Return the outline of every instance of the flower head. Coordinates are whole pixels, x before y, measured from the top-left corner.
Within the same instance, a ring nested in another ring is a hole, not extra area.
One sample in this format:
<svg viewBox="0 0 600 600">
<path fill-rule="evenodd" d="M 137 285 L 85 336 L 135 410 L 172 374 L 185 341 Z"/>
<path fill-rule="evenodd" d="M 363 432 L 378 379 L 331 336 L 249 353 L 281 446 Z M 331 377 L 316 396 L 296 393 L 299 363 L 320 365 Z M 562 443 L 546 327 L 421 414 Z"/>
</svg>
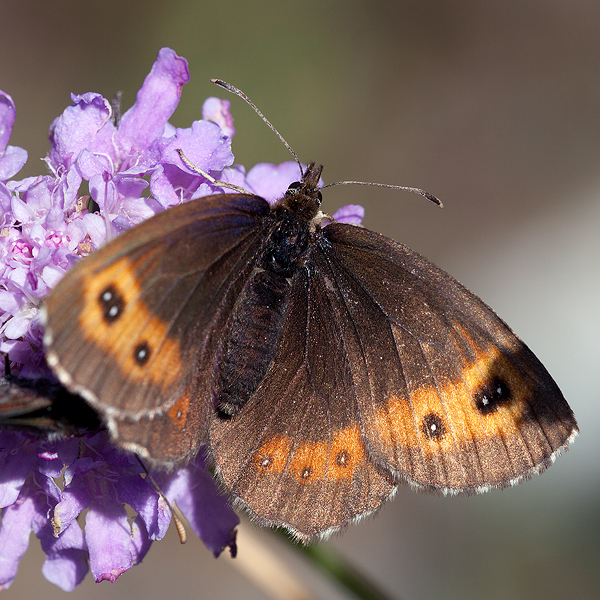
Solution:
<svg viewBox="0 0 600 600">
<path fill-rule="evenodd" d="M 177 150 L 216 180 L 231 182 L 273 201 L 300 175 L 298 164 L 257 165 L 246 174 L 244 167 L 234 166 L 230 143 L 235 132 L 228 101 L 210 98 L 203 104 L 203 119 L 177 129 L 169 123 L 189 74 L 186 60 L 168 48 L 162 48 L 134 103 L 117 122 L 110 102 L 95 92 L 72 96 L 73 103 L 50 125 L 50 151 L 45 160 L 51 174 L 17 180 L 12 179 L 27 161 L 26 151 L 8 144 L 15 118 L 15 104 L 7 93 L 0 92 L 0 351 L 9 355 L 11 368 L 22 378 L 54 377 L 45 363 L 39 309 L 44 298 L 73 264 L 123 231 L 173 205 L 224 190 L 183 166 Z M 96 581 L 113 580 L 143 559 L 153 541 L 163 538 L 171 520 L 171 505 L 175 500 L 191 527 L 217 557 L 224 547 L 235 553 L 235 528 L 239 521 L 206 468 L 203 452 L 185 467 L 171 474 L 154 473 L 160 493 L 136 457 L 113 447 L 106 431 L 82 431 L 79 435 L 66 437 L 0 428 L 0 590 L 11 586 L 33 530 L 47 556 L 42 571 L 47 578 L 64 590 L 73 590 L 90 570 Z M 15 382 L 7 377 L 0 384 L 8 390 Z M 354 223 L 359 211 L 352 208 L 348 213 Z M 125 507 L 130 507 L 137 514 L 132 520 Z"/>
</svg>

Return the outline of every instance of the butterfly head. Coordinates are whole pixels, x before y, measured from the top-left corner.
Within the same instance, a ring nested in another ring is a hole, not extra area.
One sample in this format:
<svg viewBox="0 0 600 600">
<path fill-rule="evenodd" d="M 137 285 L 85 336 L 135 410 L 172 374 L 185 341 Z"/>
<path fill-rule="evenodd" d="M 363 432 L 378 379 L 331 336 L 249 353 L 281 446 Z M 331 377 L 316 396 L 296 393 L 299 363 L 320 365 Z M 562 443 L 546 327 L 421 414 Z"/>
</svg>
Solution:
<svg viewBox="0 0 600 600">
<path fill-rule="evenodd" d="M 294 182 L 290 184 L 284 196 L 278 203 L 282 208 L 292 211 L 298 215 L 302 215 L 308 220 L 312 220 L 317 214 L 320 208 L 322 197 L 320 190 L 319 183 L 320 177 L 323 169 L 323 165 L 317 165 L 313 162 L 308 165 L 305 172 L 303 173 L 301 181 Z"/>
</svg>

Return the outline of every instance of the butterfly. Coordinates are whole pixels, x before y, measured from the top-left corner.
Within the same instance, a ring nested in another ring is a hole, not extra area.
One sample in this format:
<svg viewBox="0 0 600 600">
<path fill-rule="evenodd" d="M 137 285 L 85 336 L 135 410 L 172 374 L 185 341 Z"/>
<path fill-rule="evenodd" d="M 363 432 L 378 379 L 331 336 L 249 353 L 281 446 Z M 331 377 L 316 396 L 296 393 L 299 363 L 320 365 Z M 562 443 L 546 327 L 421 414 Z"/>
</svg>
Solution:
<svg viewBox="0 0 600 600">
<path fill-rule="evenodd" d="M 319 184 L 322 167 L 311 163 L 275 205 L 247 192 L 212 195 L 167 209 L 118 237 L 70 269 L 45 301 L 45 347 L 48 362 L 67 389 L 82 396 L 101 416 L 116 444 L 168 470 L 187 463 L 205 444 L 223 489 L 260 524 L 285 527 L 301 542 L 324 537 L 377 510 L 403 481 L 418 489 L 448 494 L 477 492 L 512 485 L 546 468 L 577 433 L 576 419 L 558 387 L 536 356 L 482 300 L 424 257 L 397 242 L 365 228 L 329 220 L 320 210 L 322 197 Z"/>
</svg>

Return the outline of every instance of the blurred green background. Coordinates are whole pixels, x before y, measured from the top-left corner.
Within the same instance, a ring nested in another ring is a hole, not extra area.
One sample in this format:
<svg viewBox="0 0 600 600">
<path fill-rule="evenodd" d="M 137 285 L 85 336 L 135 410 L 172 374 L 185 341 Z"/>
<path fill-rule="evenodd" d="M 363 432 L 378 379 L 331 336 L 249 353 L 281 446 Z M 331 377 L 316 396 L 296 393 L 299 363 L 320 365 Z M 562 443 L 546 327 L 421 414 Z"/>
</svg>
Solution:
<svg viewBox="0 0 600 600">
<path fill-rule="evenodd" d="M 26 147 L 31 158 L 19 177 L 43 173 L 49 124 L 70 102 L 70 93 L 100 92 L 109 98 L 122 89 L 124 110 L 131 105 L 161 46 L 170 46 L 189 60 L 191 75 L 172 123 L 183 127 L 199 116 L 203 100 L 211 94 L 230 98 L 237 129 L 233 147 L 239 164 L 288 161 L 288 153 L 246 105 L 209 84 L 209 77 L 220 77 L 244 89 L 305 161 L 316 160 L 325 164 L 324 181 L 354 179 L 420 186 L 439 196 L 447 207 L 440 211 L 418 196 L 374 188 L 342 187 L 327 190 L 323 209 L 329 212 L 348 202 L 366 206 L 365 225 L 401 241 L 433 260 L 486 300 L 523 337 L 554 376 L 578 417 L 582 435 L 548 472 L 516 488 L 469 498 L 441 498 L 417 494 L 404 487 L 380 513 L 328 542 L 392 596 L 404 599 L 597 599 L 600 587 L 600 386 L 596 380 L 600 364 L 600 3 L 590 0 L 367 0 L 162 1 L 0 0 L 0 88 L 12 95 L 18 108 L 11 144 Z M 228 555 L 215 561 L 196 539 L 182 547 L 171 533 L 165 541 L 155 544 L 145 561 L 113 583 L 94 584 L 90 576 L 69 598 L 163 598 L 260 599 L 268 596 L 235 569 Z M 43 556 L 34 538 L 15 582 L 3 598 L 62 598 L 65 594 L 46 581 L 40 573 Z M 312 593 L 321 598 L 343 598 L 343 594 L 270 533 L 252 528 L 252 533 L 284 559 Z M 248 548 L 243 524 L 240 536 L 240 555 Z"/>
</svg>

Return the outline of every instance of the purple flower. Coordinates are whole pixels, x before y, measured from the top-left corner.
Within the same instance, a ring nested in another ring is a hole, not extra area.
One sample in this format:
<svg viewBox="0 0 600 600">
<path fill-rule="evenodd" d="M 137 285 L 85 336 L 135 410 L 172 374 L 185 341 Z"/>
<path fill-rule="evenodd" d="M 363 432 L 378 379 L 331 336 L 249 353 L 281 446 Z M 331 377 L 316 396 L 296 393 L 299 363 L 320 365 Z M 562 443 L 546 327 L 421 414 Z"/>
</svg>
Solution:
<svg viewBox="0 0 600 600">
<path fill-rule="evenodd" d="M 71 590 L 80 582 L 87 571 L 85 539 L 76 521 L 70 524 L 59 538 L 54 537 L 50 515 L 60 499 L 61 491 L 53 479 L 60 477 L 60 469 L 63 465 L 63 457 L 68 455 L 68 446 L 73 447 L 73 442 L 64 442 L 62 452 L 50 451 L 19 432 L 0 431 L 0 476 L 1 480 L 0 505 L 3 509 L 0 527 L 0 589 L 8 589 L 16 575 L 19 562 L 28 547 L 31 530 L 39 538 L 47 557 L 43 567 L 43 573 L 51 581 L 66 590 Z"/>
<path fill-rule="evenodd" d="M 270 202 L 283 195 L 290 182 L 300 179 L 300 167 L 290 161 L 278 166 L 260 163 L 247 173 L 242 166 L 233 166 L 231 139 L 235 132 L 228 101 L 209 97 L 202 110 L 203 118 L 186 128 L 174 128 L 168 121 L 178 104 L 183 85 L 190 79 L 186 60 L 167 48 L 162 48 L 133 105 L 115 124 L 110 101 L 93 92 L 72 96 L 73 103 L 50 125 L 50 151 L 45 160 L 51 174 L 13 180 L 28 158 L 25 150 L 7 145 L 15 119 L 15 106 L 10 96 L 0 91 L 0 350 L 10 357 L 11 368 L 23 378 L 52 377 L 44 356 L 39 311 L 43 299 L 74 263 L 123 231 L 166 208 L 201 196 L 226 191 L 183 165 L 177 150 L 181 148 L 188 159 L 217 180 L 229 182 L 265 197 Z M 47 556 L 42 569 L 44 576 L 64 590 L 73 590 L 90 570 L 96 581 L 113 580 L 143 559 L 154 541 L 163 538 L 171 520 L 170 503 L 176 501 L 190 526 L 217 557 L 225 547 L 235 554 L 235 529 L 239 520 L 217 488 L 202 452 L 189 465 L 171 474 L 153 473 L 162 495 L 154 487 L 138 460 L 111 445 L 106 431 L 94 432 L 64 439 L 0 429 L 0 590 L 10 587 L 33 530 Z M 338 218 L 355 223 L 360 211 L 353 206 Z M 126 504 L 137 513 L 133 519 L 127 516 Z M 82 526 L 77 517 L 87 510 Z M 81 189 L 89 189 L 90 199 Z"/>
<path fill-rule="evenodd" d="M 360 205 L 347 205 L 342 207 L 335 212 L 333 216 L 334 220 L 347 223 L 349 224 L 360 225 L 364 217 L 365 212 L 364 208 Z"/>
<path fill-rule="evenodd" d="M 152 485 L 149 478 L 143 478 L 144 470 L 135 457 L 121 452 L 109 443 L 107 432 L 56 442 L 41 442 L 22 433 L 0 430 L 0 508 L 4 509 L 0 526 L 0 589 L 8 588 L 16 576 L 19 562 L 28 547 L 31 530 L 38 537 L 47 556 L 42 571 L 48 579 L 66 591 L 74 589 L 88 572 L 88 563 L 94 579 L 115 581 L 118 576 L 142 560 L 154 540 L 160 540 L 165 535 L 171 519 L 170 507 Z M 239 521 L 218 490 L 214 479 L 204 467 L 204 458 L 200 454 L 191 464 L 172 475 L 159 475 L 162 491 L 170 503 L 175 500 L 193 529 L 217 557 L 226 546 L 235 552 L 235 536 L 233 532 Z M 128 505 L 138 513 L 130 524 L 124 505 Z M 85 529 L 80 528 L 77 518 L 86 508 Z M 61 477 L 64 468 L 64 483 L 62 489 L 54 481 Z"/>
<path fill-rule="evenodd" d="M 26 151 L 20 147 L 10 146 L 8 144 L 16 116 L 16 109 L 12 97 L 0 90 L 0 182 L 4 182 L 19 172 L 26 162 L 28 155 Z"/>
<path fill-rule="evenodd" d="M 228 100 L 224 100 L 210 96 L 204 103 L 202 110 L 202 120 L 212 121 L 219 125 L 222 130 L 228 137 L 232 138 L 236 132 L 233 123 L 233 118 L 230 112 L 230 103 Z"/>
</svg>

